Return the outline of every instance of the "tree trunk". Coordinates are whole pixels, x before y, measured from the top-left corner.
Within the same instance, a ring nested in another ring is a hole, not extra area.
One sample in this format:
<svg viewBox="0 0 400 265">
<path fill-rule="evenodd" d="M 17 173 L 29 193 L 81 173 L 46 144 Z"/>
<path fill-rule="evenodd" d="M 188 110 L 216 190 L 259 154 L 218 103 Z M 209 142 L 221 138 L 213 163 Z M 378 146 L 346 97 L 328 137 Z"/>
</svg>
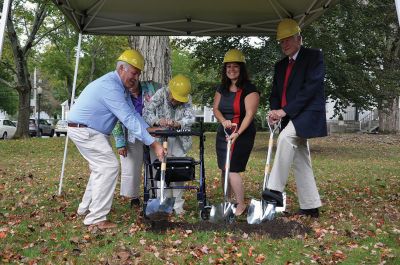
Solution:
<svg viewBox="0 0 400 265">
<path fill-rule="evenodd" d="M 29 137 L 29 119 L 31 110 L 30 109 L 30 101 L 31 83 L 29 77 L 29 72 L 25 54 L 19 44 L 16 33 L 13 26 L 10 18 L 9 17 L 7 27 L 8 25 L 8 34 L 11 44 L 14 57 L 14 61 L 16 73 L 16 79 L 17 85 L 15 88 L 19 95 L 18 119 L 18 123 L 17 130 L 13 138 L 18 138 Z"/>
<path fill-rule="evenodd" d="M 30 90 L 24 89 L 17 89 L 19 95 L 18 118 L 18 123 L 17 130 L 14 136 L 14 138 L 25 138 L 29 137 L 29 129 L 30 107 Z"/>
<path fill-rule="evenodd" d="M 31 111 L 30 106 L 30 95 L 32 87 L 29 72 L 27 61 L 28 55 L 34 44 L 35 39 L 40 27 L 42 24 L 46 15 L 46 8 L 47 2 L 44 1 L 39 3 L 34 15 L 34 20 L 31 26 L 29 34 L 22 36 L 25 40 L 25 46 L 22 47 L 18 38 L 17 32 L 14 26 L 13 8 L 10 8 L 7 20 L 7 33 L 11 44 L 14 60 L 16 76 L 15 78 L 17 85 L 15 88 L 18 92 L 19 96 L 18 121 L 17 130 L 13 138 L 29 137 L 29 119 Z M 13 7 L 13 1 L 10 2 L 11 6 Z"/>
<path fill-rule="evenodd" d="M 390 100 L 386 106 L 388 107 L 381 110 L 381 109 L 378 110 L 379 122 L 379 131 L 383 133 L 398 133 L 400 129 L 399 126 L 399 97 L 395 97 L 394 99 Z"/>
<path fill-rule="evenodd" d="M 169 37 L 165 36 L 130 36 L 129 39 L 129 46 L 140 51 L 144 57 L 145 61 L 145 68 L 140 79 L 148 81 L 152 80 L 153 81 L 158 82 L 164 85 L 168 84 L 168 83 L 171 78 L 172 69 L 171 71 L 171 59 Z"/>
</svg>

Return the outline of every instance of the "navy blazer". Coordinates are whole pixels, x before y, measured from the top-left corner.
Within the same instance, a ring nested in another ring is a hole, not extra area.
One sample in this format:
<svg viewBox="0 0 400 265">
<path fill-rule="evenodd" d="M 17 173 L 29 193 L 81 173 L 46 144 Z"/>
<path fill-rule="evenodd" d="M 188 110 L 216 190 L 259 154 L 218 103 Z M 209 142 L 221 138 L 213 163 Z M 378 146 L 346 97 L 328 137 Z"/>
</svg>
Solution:
<svg viewBox="0 0 400 265">
<path fill-rule="evenodd" d="M 296 130 L 297 136 L 304 138 L 322 137 L 327 135 L 327 129 L 325 105 L 326 100 L 324 90 L 324 80 L 325 70 L 322 52 L 319 50 L 301 47 L 289 78 L 286 93 L 287 104 L 283 109 L 287 115 L 282 122 L 283 128 L 291 119 Z M 270 99 L 270 106 L 272 110 L 281 109 L 281 101 L 285 74 L 288 63 L 288 56 L 275 64 L 273 83 Z"/>
</svg>

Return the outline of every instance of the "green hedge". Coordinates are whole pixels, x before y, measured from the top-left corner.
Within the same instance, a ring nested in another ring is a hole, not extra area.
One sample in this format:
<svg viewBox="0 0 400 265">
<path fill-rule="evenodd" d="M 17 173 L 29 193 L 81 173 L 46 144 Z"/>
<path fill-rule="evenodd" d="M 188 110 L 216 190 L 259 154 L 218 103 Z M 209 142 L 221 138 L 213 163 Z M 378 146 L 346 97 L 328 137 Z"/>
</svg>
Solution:
<svg viewBox="0 0 400 265">
<path fill-rule="evenodd" d="M 218 127 L 219 123 L 215 122 L 204 122 L 203 125 L 203 130 L 206 132 L 216 132 Z M 200 122 L 197 122 L 193 124 L 192 127 L 193 130 L 199 130 L 200 126 Z"/>
</svg>

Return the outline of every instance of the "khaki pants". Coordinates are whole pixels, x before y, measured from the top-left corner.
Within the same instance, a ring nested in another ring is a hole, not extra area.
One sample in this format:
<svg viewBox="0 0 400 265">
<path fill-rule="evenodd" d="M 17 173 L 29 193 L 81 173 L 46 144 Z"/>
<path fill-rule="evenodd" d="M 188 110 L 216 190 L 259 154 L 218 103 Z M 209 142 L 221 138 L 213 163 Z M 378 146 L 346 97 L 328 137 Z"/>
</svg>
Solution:
<svg viewBox="0 0 400 265">
<path fill-rule="evenodd" d="M 83 214 L 87 211 L 89 211 L 84 220 L 84 225 L 91 225 L 107 219 L 106 216 L 110 212 L 118 175 L 119 171 L 119 163 L 115 155 L 111 146 L 109 136 L 103 134 L 95 130 L 88 128 L 74 128 L 68 127 L 68 135 L 75 144 L 83 157 L 88 161 L 91 172 L 87 186 L 81 202 L 78 209 L 78 214 Z"/>
<path fill-rule="evenodd" d="M 283 192 L 287 182 L 290 168 L 293 163 L 293 168 L 296 182 L 297 192 L 301 209 L 308 209 L 317 208 L 322 205 L 316 184 L 312 168 L 310 153 L 307 139 L 301 138 L 296 135 L 296 130 L 291 120 L 287 126 L 283 129 L 278 138 L 277 149 L 267 188 L 278 191 Z"/>
<path fill-rule="evenodd" d="M 127 142 L 127 157 L 120 156 L 121 168 L 121 176 L 120 191 L 120 195 L 131 198 L 140 198 L 140 188 L 142 172 L 143 158 L 143 143 L 136 139 L 134 143 Z"/>
</svg>

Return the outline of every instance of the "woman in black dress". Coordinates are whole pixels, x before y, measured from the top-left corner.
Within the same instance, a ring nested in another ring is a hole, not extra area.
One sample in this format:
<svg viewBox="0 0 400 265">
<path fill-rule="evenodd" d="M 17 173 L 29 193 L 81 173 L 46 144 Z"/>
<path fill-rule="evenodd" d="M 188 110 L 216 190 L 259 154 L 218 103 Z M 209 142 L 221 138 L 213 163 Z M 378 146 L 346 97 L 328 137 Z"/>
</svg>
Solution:
<svg viewBox="0 0 400 265">
<path fill-rule="evenodd" d="M 244 189 L 242 179 L 239 173 L 244 172 L 253 146 L 256 133 L 256 128 L 254 123 L 254 119 L 259 103 L 259 93 L 254 85 L 250 82 L 245 64 L 245 58 L 242 52 L 236 49 L 231 49 L 225 55 L 223 64 L 221 85 L 217 89 L 214 99 L 213 110 L 214 115 L 220 123 L 217 133 L 216 142 L 216 149 L 218 165 L 222 172 L 222 176 L 224 176 L 225 161 L 226 157 L 227 140 L 225 135 L 224 128 L 229 131 L 232 127 L 233 123 L 237 124 L 237 129 L 235 133 L 230 134 L 230 139 L 232 140 L 230 170 L 229 177 L 229 183 L 232 190 L 234 192 L 237 204 L 236 215 L 240 215 L 245 211 L 246 207 L 244 200 Z"/>
</svg>

